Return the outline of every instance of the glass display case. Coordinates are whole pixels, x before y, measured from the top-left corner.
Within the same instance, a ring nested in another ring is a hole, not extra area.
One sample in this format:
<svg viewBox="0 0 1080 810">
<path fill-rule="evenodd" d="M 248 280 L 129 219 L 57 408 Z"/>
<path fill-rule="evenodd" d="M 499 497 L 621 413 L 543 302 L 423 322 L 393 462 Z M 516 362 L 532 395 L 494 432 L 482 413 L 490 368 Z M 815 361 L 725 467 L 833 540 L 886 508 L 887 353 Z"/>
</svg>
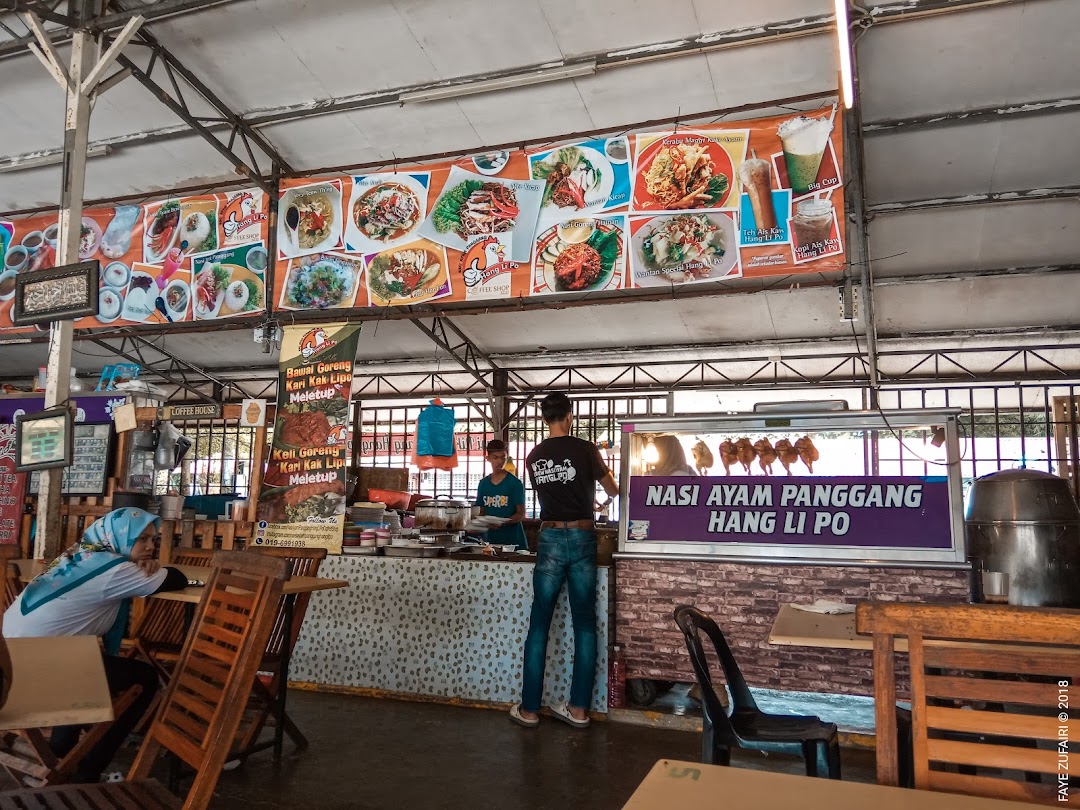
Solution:
<svg viewBox="0 0 1080 810">
<path fill-rule="evenodd" d="M 790 411 L 779 410 L 711 417 L 633 419 L 623 422 L 619 553 L 632 557 L 751 558 L 755 560 L 963 565 L 965 561 L 958 410 L 858 411 Z"/>
</svg>

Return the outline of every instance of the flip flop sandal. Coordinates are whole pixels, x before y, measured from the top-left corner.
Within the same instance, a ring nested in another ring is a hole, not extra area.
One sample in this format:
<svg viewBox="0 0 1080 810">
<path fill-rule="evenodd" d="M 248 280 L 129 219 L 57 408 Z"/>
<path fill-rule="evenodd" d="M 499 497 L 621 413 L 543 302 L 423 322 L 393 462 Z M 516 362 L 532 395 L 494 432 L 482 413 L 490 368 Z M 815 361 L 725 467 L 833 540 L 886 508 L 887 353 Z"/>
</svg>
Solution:
<svg viewBox="0 0 1080 810">
<path fill-rule="evenodd" d="M 567 703 L 560 703 L 549 707 L 554 717 L 576 728 L 587 728 L 590 724 L 590 720 L 587 716 L 584 720 L 577 720 L 569 711 L 569 707 Z"/>
<path fill-rule="evenodd" d="M 514 705 L 509 712 L 511 720 L 517 724 L 526 728 L 536 728 L 539 724 L 539 718 L 531 720 L 527 719 L 520 714 L 521 704 L 520 703 Z"/>
</svg>

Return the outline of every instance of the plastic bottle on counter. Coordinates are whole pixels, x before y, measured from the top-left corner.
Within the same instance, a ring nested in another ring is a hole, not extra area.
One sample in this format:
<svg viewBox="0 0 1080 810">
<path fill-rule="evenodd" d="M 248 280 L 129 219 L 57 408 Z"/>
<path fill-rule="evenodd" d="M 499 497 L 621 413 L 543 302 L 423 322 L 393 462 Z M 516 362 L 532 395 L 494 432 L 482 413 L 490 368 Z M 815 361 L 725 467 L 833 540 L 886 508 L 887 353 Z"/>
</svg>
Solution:
<svg viewBox="0 0 1080 810">
<path fill-rule="evenodd" d="M 619 645 L 614 645 L 612 654 L 609 664 L 608 691 L 608 704 L 610 708 L 625 708 L 625 699 L 626 663 L 624 653 Z"/>
</svg>

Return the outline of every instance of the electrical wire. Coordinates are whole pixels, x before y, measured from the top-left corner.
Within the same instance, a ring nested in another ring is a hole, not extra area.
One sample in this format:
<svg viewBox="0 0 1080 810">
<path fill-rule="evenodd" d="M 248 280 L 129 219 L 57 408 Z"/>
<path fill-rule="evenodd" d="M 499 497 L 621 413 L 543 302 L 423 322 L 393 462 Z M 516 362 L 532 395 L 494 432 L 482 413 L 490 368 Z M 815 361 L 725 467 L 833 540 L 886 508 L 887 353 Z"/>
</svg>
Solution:
<svg viewBox="0 0 1080 810">
<path fill-rule="evenodd" d="M 934 465 L 947 467 L 958 466 L 966 459 L 971 442 L 962 420 L 958 418 L 957 423 L 964 439 L 963 451 L 958 459 L 954 461 L 939 461 L 925 458 L 910 448 L 904 441 L 901 433 L 896 430 L 889 421 L 883 410 L 877 402 L 876 396 L 873 407 L 884 422 L 889 431 L 894 435 L 901 447 L 911 455 L 928 465 Z M 862 352 L 860 344 L 853 320 L 849 322 L 858 354 L 861 356 Z"/>
</svg>

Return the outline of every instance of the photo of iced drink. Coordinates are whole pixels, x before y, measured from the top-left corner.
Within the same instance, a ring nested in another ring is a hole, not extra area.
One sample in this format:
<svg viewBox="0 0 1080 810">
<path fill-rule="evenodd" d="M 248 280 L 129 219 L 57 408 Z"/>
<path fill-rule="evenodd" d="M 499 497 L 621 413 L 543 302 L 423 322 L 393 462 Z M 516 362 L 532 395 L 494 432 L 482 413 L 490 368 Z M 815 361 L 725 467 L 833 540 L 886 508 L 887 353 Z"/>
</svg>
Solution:
<svg viewBox="0 0 1080 810">
<path fill-rule="evenodd" d="M 796 247 L 809 251 L 813 249 L 817 252 L 825 252 L 824 244 L 831 236 L 833 221 L 833 205 L 829 200 L 809 199 L 798 203 L 796 213 L 790 222 Z M 814 248 L 815 244 L 819 247 Z"/>
<path fill-rule="evenodd" d="M 777 223 L 771 194 L 771 167 L 768 161 L 754 157 L 743 161 L 738 170 L 739 179 L 749 198 L 753 212 L 756 230 L 767 231 L 777 228 Z"/>
<path fill-rule="evenodd" d="M 814 190 L 821 164 L 833 127 L 832 122 L 826 118 L 812 118 L 804 116 L 797 116 L 782 123 L 777 130 L 781 140 L 790 188 L 797 197 Z"/>
</svg>

